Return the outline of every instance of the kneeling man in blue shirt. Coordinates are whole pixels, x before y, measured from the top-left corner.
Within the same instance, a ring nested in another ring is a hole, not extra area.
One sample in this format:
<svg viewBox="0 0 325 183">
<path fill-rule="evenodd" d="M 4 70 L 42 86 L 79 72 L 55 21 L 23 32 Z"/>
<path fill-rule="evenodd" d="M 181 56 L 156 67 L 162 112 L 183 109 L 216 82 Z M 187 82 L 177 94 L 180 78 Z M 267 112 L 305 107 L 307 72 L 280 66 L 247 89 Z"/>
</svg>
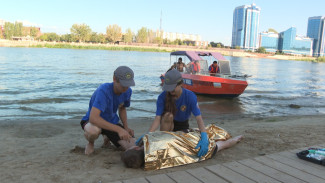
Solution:
<svg viewBox="0 0 325 183">
<path fill-rule="evenodd" d="M 158 97 L 157 101 L 157 105 L 156 116 L 148 132 L 153 132 L 160 126 L 160 131 L 179 131 L 188 132 L 189 128 L 189 119 L 192 112 L 195 117 L 201 134 L 201 138 L 196 147 L 199 151 L 197 155 L 199 157 L 204 156 L 208 152 L 208 148 L 209 142 L 205 127 L 197 101 L 197 97 L 193 92 L 186 89 L 182 87 L 183 80 L 180 72 L 175 69 L 172 69 L 165 74 L 163 89 L 164 90 Z M 140 141 L 144 135 L 138 139 L 136 143 L 140 142 Z"/>
<path fill-rule="evenodd" d="M 99 86 L 93 94 L 90 100 L 88 110 L 86 114 L 82 119 L 80 124 L 84 132 L 85 137 L 88 142 L 85 149 L 85 154 L 88 155 L 94 152 L 94 141 L 102 134 L 104 138 L 104 145 L 108 145 L 110 140 L 116 147 L 122 146 L 123 148 L 122 140 L 130 141 L 134 141 L 134 131 L 128 127 L 126 108 L 130 106 L 130 102 L 132 91 L 130 86 L 135 86 L 134 77 L 134 73 L 129 67 L 125 66 L 119 66 L 114 72 L 113 83 L 105 83 Z M 121 119 L 122 124 L 118 123 Z M 116 114 L 118 109 L 119 115 Z"/>
</svg>

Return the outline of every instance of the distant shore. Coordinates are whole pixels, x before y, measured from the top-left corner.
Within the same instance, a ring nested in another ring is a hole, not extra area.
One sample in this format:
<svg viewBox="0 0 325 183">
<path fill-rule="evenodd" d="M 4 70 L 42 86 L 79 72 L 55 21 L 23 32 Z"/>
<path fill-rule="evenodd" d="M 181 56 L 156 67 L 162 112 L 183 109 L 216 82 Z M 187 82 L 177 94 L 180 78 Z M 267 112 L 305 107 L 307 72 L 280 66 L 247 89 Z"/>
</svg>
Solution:
<svg viewBox="0 0 325 183">
<path fill-rule="evenodd" d="M 102 140 L 102 136 L 95 144 L 95 151 L 93 155 L 89 156 L 84 155 L 84 147 L 86 143 L 79 122 L 81 120 L 61 120 L 57 119 L 37 120 L 22 119 L 20 120 L 0 120 L 0 164 L 1 164 L 0 171 L 1 182 L 23 182 L 27 183 L 38 182 L 111 182 L 113 181 L 158 174 L 217 164 L 260 156 L 303 147 L 310 147 L 324 143 L 325 119 L 323 114 L 316 116 L 275 117 L 252 119 L 254 118 L 233 119 L 235 120 L 225 119 L 218 120 L 212 117 L 204 117 L 205 124 L 213 123 L 225 129 L 233 136 L 244 135 L 244 139 L 240 143 L 233 147 L 217 153 L 213 158 L 202 162 L 178 167 L 155 171 L 145 171 L 141 169 L 133 169 L 125 168 L 120 159 L 121 151 L 113 147 L 105 148 L 101 148 Z M 134 129 L 136 138 L 146 132 L 153 120 L 150 118 L 129 119 L 129 127 Z M 197 127 L 195 119 L 190 119 L 190 127 Z"/>
<path fill-rule="evenodd" d="M 219 52 L 225 56 L 241 57 L 260 58 L 273 59 L 288 60 L 307 61 L 311 61 L 316 62 L 316 57 L 311 57 L 292 55 L 284 55 L 264 54 L 252 52 L 247 52 L 243 50 L 233 49 L 220 48 L 204 47 L 195 46 L 177 45 L 169 45 L 147 44 L 136 43 L 128 44 L 112 44 L 106 43 L 108 44 L 94 43 L 77 43 L 57 42 L 35 41 L 14 41 L 10 40 L 0 39 L 0 47 L 19 47 L 42 48 L 53 48 L 76 49 L 96 49 L 101 50 L 124 51 L 132 51 L 155 52 L 170 52 L 183 50 L 204 51 L 212 51 Z"/>
</svg>

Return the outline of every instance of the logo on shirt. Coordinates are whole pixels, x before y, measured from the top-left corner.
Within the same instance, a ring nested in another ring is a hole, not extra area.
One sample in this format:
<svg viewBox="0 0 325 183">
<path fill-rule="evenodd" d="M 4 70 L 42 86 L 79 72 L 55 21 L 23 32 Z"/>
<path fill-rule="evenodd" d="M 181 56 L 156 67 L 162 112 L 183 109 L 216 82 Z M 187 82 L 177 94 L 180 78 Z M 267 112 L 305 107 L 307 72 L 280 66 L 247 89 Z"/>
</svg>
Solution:
<svg viewBox="0 0 325 183">
<path fill-rule="evenodd" d="M 198 102 L 197 104 L 197 108 L 200 109 L 199 106 Z"/>
<path fill-rule="evenodd" d="M 182 112 L 186 111 L 187 106 L 186 105 L 182 105 L 180 108 Z"/>
</svg>

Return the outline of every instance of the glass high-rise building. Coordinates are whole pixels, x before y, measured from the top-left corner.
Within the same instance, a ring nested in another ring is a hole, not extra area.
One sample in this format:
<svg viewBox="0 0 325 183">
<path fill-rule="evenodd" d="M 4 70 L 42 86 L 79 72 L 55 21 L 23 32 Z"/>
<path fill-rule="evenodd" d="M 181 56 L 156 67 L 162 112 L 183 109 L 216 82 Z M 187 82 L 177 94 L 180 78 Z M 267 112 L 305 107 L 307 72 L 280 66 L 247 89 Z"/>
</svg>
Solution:
<svg viewBox="0 0 325 183">
<path fill-rule="evenodd" d="M 316 17 L 311 17 L 308 19 L 307 36 L 314 39 L 313 46 L 313 56 L 324 56 L 325 54 L 325 37 L 324 33 L 325 25 L 324 27 L 325 17 L 323 16 L 314 16 Z"/>
<path fill-rule="evenodd" d="M 261 9 L 254 4 L 250 5 L 246 5 L 240 6 L 235 8 L 233 16 L 233 20 L 232 41 L 232 47 L 234 47 L 238 46 L 243 49 L 252 50 L 254 50 L 258 48 L 258 31 L 259 23 L 260 11 Z"/>
<path fill-rule="evenodd" d="M 260 35 L 259 42 L 259 46 L 265 48 L 266 52 L 273 52 L 275 53 L 278 49 L 279 35 L 278 33 L 270 32 L 261 32 Z"/>
<path fill-rule="evenodd" d="M 306 55 L 312 55 L 312 53 L 313 39 L 311 38 L 306 37 L 298 36 L 296 34 L 297 31 L 295 27 L 292 27 L 280 33 L 279 32 L 279 37 L 278 50 L 282 52 L 283 53 L 295 54 Z"/>
<path fill-rule="evenodd" d="M 260 33 L 260 41 L 259 45 L 260 47 L 264 47 L 267 52 L 274 52 L 279 51 L 283 53 L 285 53 L 297 55 L 306 55 L 310 56 L 312 55 L 313 39 L 311 38 L 301 36 L 297 35 L 296 34 L 297 31 L 295 27 L 291 27 L 285 31 L 279 33 L 269 32 L 264 32 Z"/>
</svg>

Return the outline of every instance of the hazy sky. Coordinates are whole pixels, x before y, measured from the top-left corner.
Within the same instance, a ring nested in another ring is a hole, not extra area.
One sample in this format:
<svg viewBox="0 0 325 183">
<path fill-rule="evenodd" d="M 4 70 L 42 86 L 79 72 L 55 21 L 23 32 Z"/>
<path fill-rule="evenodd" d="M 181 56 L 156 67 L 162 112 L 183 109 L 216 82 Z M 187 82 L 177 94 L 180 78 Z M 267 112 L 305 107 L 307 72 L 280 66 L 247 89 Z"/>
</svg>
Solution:
<svg viewBox="0 0 325 183">
<path fill-rule="evenodd" d="M 85 23 L 95 32 L 105 33 L 109 24 L 117 24 L 122 27 L 123 32 L 129 27 L 135 34 L 141 27 L 145 27 L 155 30 L 159 29 L 161 13 L 162 11 L 162 27 L 165 32 L 176 32 L 190 34 L 199 34 L 204 41 L 222 42 L 226 45 L 230 45 L 233 19 L 233 11 L 237 6 L 255 4 L 261 8 L 259 32 L 267 30 L 269 28 L 273 28 L 279 32 L 281 32 L 293 26 L 297 28 L 298 35 L 306 35 L 308 18 L 314 16 L 325 16 L 325 0 L 196 0 L 163 0 L 159 1 L 151 0 L 67 0 L 53 0 L 49 1 L 43 0 L 1 0 L 0 15 L 0 19 L 11 22 L 22 21 L 26 25 L 40 26 L 42 32 L 55 32 L 59 34 L 69 33 L 72 25 L 76 23 Z"/>
</svg>

